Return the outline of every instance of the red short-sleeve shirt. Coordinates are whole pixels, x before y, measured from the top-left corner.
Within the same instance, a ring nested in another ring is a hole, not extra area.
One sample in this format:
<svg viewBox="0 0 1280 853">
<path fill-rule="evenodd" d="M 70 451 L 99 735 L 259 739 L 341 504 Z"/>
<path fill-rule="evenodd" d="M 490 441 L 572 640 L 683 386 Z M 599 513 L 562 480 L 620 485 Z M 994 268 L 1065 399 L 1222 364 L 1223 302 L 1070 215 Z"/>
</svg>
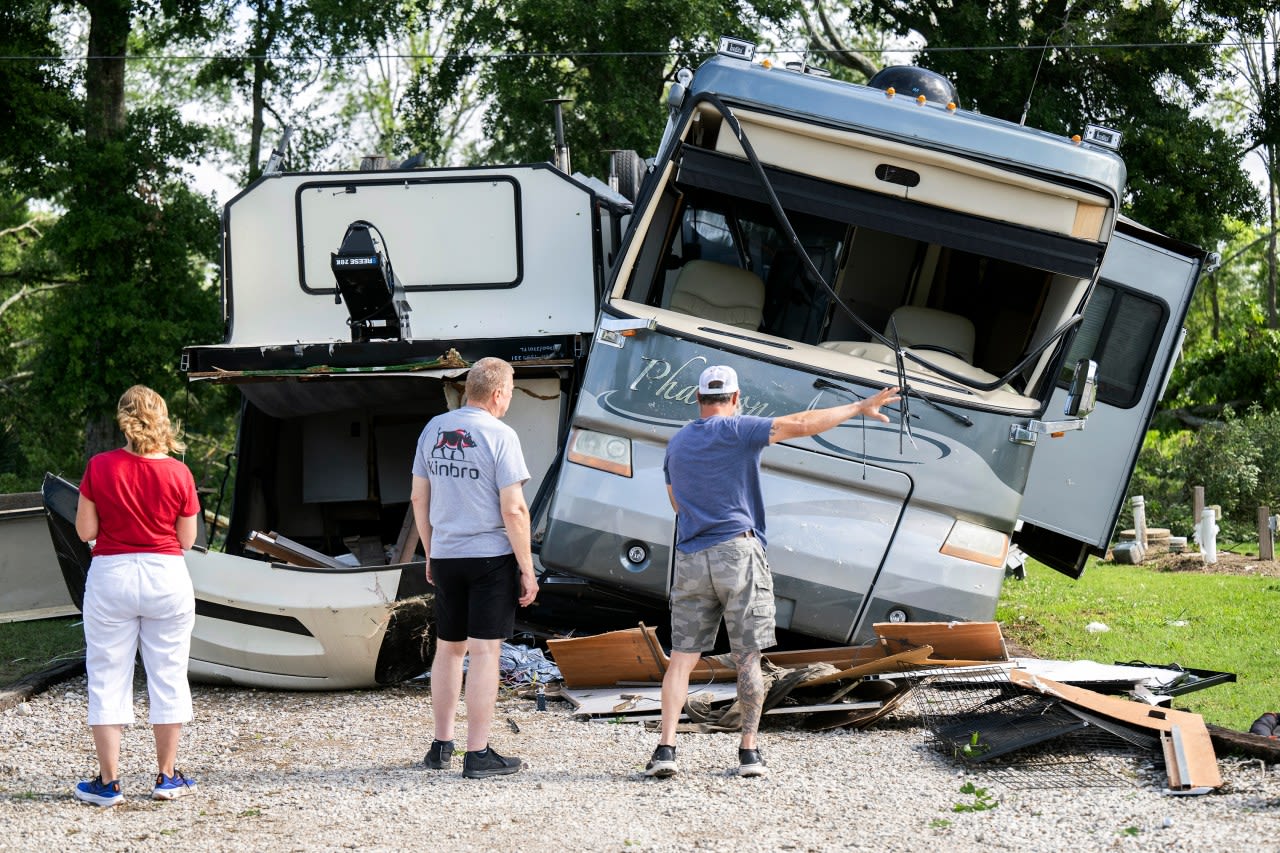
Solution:
<svg viewBox="0 0 1280 853">
<path fill-rule="evenodd" d="M 176 534 L 177 518 L 198 515 L 200 507 L 192 474 L 185 464 L 173 457 L 149 458 L 118 449 L 96 455 L 90 459 L 80 486 L 80 493 L 95 504 L 99 520 L 99 533 L 92 553 L 96 556 L 136 553 L 182 554 L 182 549 Z"/>
</svg>

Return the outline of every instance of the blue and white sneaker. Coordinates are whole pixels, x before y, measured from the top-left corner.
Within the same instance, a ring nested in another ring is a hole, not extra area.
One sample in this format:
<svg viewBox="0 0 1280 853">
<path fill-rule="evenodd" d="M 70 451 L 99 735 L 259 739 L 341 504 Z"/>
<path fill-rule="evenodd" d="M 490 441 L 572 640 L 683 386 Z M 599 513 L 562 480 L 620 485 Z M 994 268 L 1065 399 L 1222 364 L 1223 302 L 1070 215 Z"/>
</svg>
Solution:
<svg viewBox="0 0 1280 853">
<path fill-rule="evenodd" d="M 117 805 L 123 798 L 118 779 L 109 783 L 103 783 L 100 775 L 93 779 L 79 782 L 73 790 L 73 795 L 80 801 L 102 807 L 109 807 Z"/>
<path fill-rule="evenodd" d="M 185 777 L 181 771 L 175 769 L 173 776 L 167 776 L 162 773 L 158 774 L 153 792 L 153 799 L 160 800 L 174 800 L 196 792 L 196 782 Z"/>
</svg>

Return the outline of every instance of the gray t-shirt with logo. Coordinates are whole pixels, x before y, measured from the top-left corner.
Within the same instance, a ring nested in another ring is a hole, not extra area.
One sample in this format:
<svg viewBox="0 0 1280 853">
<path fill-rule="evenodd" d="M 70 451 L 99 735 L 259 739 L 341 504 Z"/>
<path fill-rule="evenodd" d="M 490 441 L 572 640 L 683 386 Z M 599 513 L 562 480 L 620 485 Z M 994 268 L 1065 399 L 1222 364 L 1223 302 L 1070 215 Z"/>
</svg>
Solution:
<svg viewBox="0 0 1280 853">
<path fill-rule="evenodd" d="M 414 475 L 428 479 L 430 484 L 431 556 L 440 558 L 491 557 L 512 553 L 501 511 L 499 491 L 510 485 L 527 481 L 530 477 L 518 437 L 513 429 L 480 407 L 465 406 L 429 420 L 419 439 L 412 469 Z"/>
</svg>

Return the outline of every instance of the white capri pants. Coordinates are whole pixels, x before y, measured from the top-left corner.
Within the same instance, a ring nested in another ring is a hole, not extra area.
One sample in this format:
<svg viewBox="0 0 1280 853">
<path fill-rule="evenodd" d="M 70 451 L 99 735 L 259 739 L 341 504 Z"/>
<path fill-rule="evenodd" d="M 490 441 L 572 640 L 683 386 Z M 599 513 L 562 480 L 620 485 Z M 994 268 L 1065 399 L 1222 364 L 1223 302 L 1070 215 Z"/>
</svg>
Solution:
<svg viewBox="0 0 1280 853">
<path fill-rule="evenodd" d="M 135 658 L 140 648 L 146 675 L 150 703 L 149 720 L 152 724 L 188 723 L 193 717 L 188 671 L 191 637 L 195 617 L 193 587 L 183 556 L 139 553 L 93 557 L 88 574 L 82 612 L 86 646 L 86 667 L 88 679 L 88 725 L 126 725 L 134 723 L 133 690 Z"/>
</svg>

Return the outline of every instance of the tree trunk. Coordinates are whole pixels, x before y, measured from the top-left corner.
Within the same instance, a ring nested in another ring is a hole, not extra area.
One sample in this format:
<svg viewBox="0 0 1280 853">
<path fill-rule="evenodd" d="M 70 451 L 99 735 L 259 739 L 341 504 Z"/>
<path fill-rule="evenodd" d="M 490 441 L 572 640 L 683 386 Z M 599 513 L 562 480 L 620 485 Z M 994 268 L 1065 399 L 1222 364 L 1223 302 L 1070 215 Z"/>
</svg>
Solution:
<svg viewBox="0 0 1280 853">
<path fill-rule="evenodd" d="M 1266 282 L 1267 296 L 1268 326 L 1273 329 L 1280 328 L 1280 321 L 1277 317 L 1277 206 L 1277 190 L 1275 160 L 1275 151 L 1269 155 L 1267 188 L 1268 196 L 1270 236 L 1268 240 L 1267 259 L 1267 277 Z"/>
<path fill-rule="evenodd" d="M 84 451 L 86 460 L 96 454 L 123 446 L 124 440 L 118 429 L 113 413 L 90 413 L 86 419 Z"/>
<path fill-rule="evenodd" d="M 86 134 L 89 139 L 98 141 L 114 139 L 123 131 L 126 119 L 125 102 L 125 79 L 127 44 L 131 23 L 131 0 L 79 0 L 90 15 L 85 86 L 86 98 Z"/>
<path fill-rule="evenodd" d="M 92 149 L 99 149 L 122 137 L 126 127 L 125 90 L 126 57 L 131 26 L 132 0 L 79 0 L 90 15 L 85 85 L 85 116 L 86 138 Z M 95 410 L 91 408 L 85 415 L 84 436 L 86 457 L 120 445 L 114 419 L 114 410 Z M 91 196 L 103 204 L 125 190 L 113 182 L 99 178 L 91 189 Z M 100 271 L 87 268 L 83 282 L 87 288 L 102 288 L 108 285 Z M 113 249 L 104 246 L 104 251 L 110 254 Z M 115 246 L 121 252 L 125 247 Z"/>
<path fill-rule="evenodd" d="M 264 116 L 265 106 L 264 91 L 266 71 L 264 58 L 258 57 L 253 61 L 253 76 L 251 102 L 251 133 L 248 157 L 249 168 L 248 172 L 249 182 L 255 180 L 261 175 L 263 165 L 260 155 L 264 130 Z"/>
</svg>

